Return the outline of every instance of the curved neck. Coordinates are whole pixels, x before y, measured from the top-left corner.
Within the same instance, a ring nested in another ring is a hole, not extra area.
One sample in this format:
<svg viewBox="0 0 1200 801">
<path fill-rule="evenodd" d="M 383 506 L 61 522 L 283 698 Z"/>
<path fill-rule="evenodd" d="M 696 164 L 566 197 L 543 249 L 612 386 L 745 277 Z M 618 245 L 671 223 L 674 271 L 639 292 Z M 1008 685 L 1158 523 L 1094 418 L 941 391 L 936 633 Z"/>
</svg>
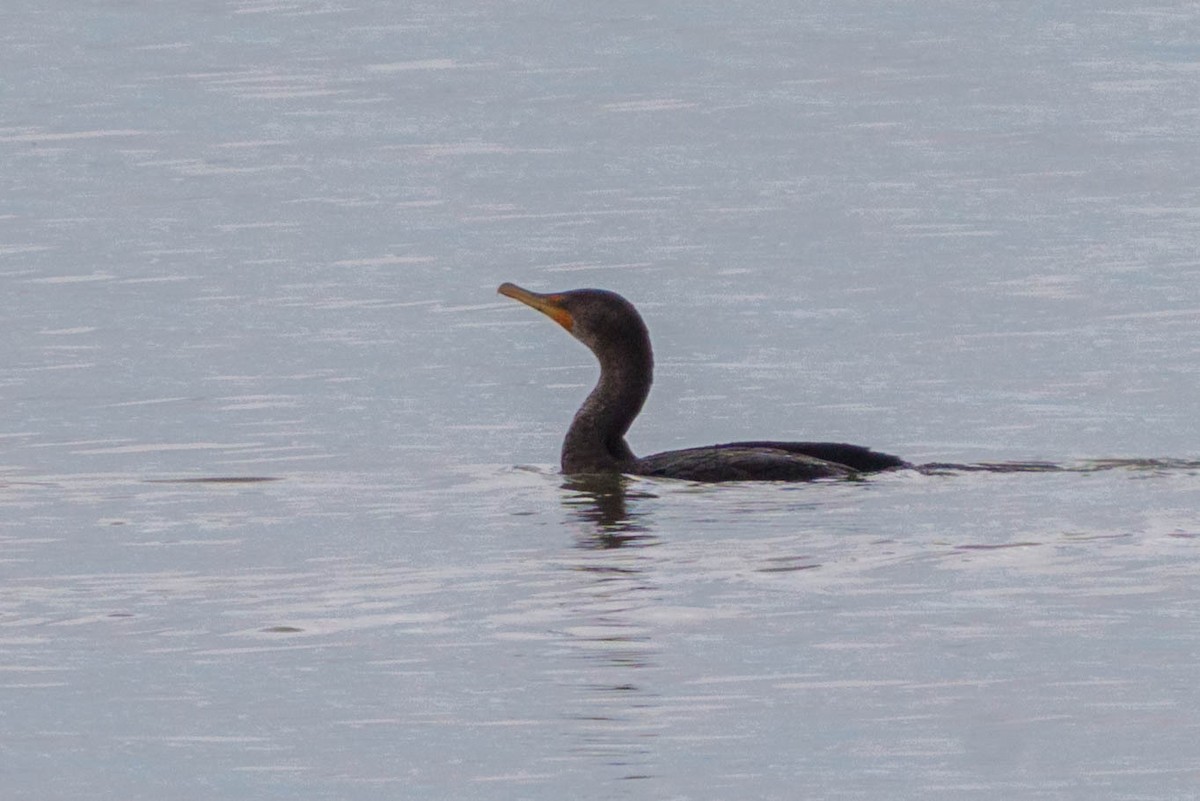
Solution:
<svg viewBox="0 0 1200 801">
<path fill-rule="evenodd" d="M 641 409 L 651 387 L 653 371 L 653 356 L 647 341 L 643 347 L 617 354 L 599 354 L 601 373 L 598 383 L 576 414 L 564 440 L 561 459 L 562 470 L 566 473 L 593 473 L 624 472 L 632 467 L 636 458 L 623 438 Z"/>
</svg>

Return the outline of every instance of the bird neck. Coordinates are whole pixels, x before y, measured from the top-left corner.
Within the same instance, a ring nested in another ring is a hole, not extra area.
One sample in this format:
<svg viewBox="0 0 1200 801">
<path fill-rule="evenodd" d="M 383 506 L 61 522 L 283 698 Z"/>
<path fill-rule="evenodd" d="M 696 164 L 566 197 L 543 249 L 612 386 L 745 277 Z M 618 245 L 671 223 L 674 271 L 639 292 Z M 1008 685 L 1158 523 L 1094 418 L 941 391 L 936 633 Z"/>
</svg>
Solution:
<svg viewBox="0 0 1200 801">
<path fill-rule="evenodd" d="M 597 384 L 576 414 L 565 438 L 562 451 L 562 468 L 565 473 L 593 473 L 624 472 L 631 468 L 637 459 L 623 438 L 643 406 L 652 384 L 653 359 L 647 342 L 644 350 L 640 348 L 634 353 L 624 353 L 617 357 L 600 356 L 601 374 Z"/>
</svg>

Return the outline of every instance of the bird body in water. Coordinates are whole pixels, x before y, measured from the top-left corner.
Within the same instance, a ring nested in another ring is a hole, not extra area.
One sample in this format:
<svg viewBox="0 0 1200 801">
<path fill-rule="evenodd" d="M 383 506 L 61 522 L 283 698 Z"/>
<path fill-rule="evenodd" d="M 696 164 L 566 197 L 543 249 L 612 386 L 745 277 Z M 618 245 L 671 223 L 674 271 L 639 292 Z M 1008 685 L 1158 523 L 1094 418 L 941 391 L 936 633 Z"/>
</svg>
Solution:
<svg viewBox="0 0 1200 801">
<path fill-rule="evenodd" d="M 670 451 L 639 458 L 631 450 L 624 437 L 643 405 L 652 384 L 653 356 L 647 328 L 636 308 L 620 295 L 606 290 L 584 289 L 545 294 L 532 292 L 506 282 L 498 291 L 549 316 L 590 349 L 600 362 L 601 378 L 574 417 L 562 445 L 561 466 L 565 474 L 627 474 L 673 478 L 705 482 L 749 480 L 805 481 L 826 478 L 846 478 L 866 473 L 911 466 L 904 460 L 859 446 L 840 443 L 749 441 Z"/>
</svg>

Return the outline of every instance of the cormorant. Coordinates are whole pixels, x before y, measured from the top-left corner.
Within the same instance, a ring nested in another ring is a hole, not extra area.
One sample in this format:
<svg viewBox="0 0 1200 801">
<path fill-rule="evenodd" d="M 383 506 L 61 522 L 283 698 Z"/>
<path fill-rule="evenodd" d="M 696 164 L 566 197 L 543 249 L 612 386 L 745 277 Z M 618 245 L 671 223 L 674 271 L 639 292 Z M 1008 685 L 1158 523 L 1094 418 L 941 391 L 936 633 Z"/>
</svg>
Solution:
<svg viewBox="0 0 1200 801">
<path fill-rule="evenodd" d="M 665 452 L 638 458 L 626 443 L 625 434 L 642 407 L 652 384 L 653 358 L 648 331 L 638 311 L 623 297 L 610 291 L 589 288 L 541 295 L 506 282 L 497 291 L 547 315 L 588 347 L 599 360 L 601 369 L 599 381 L 576 414 L 563 442 L 560 467 L 567 474 L 625 474 L 674 478 L 705 482 L 749 480 L 805 481 L 824 478 L 841 478 L 911 466 L 900 458 L 858 446 L 842 443 L 747 441 Z"/>
</svg>

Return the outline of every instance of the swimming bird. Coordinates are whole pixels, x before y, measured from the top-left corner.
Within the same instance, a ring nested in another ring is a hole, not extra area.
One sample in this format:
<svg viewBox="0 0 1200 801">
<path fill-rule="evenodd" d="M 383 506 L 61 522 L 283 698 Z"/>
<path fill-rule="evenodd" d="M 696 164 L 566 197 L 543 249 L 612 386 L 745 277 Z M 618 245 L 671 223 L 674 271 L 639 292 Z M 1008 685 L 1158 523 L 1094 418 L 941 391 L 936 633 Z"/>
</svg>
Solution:
<svg viewBox="0 0 1200 801">
<path fill-rule="evenodd" d="M 653 355 L 647 326 L 633 305 L 619 294 L 602 289 L 583 289 L 543 294 L 530 291 L 506 282 L 497 291 L 536 309 L 551 318 L 591 350 L 601 365 L 600 379 L 575 415 L 564 440 L 561 453 L 561 470 L 568 474 L 624 474 L 672 478 L 703 482 L 759 480 L 802 481 L 846 477 L 912 466 L 898 457 L 845 443 L 748 441 L 670 451 L 643 457 L 635 456 L 624 436 L 645 403 L 653 379 Z"/>
</svg>

